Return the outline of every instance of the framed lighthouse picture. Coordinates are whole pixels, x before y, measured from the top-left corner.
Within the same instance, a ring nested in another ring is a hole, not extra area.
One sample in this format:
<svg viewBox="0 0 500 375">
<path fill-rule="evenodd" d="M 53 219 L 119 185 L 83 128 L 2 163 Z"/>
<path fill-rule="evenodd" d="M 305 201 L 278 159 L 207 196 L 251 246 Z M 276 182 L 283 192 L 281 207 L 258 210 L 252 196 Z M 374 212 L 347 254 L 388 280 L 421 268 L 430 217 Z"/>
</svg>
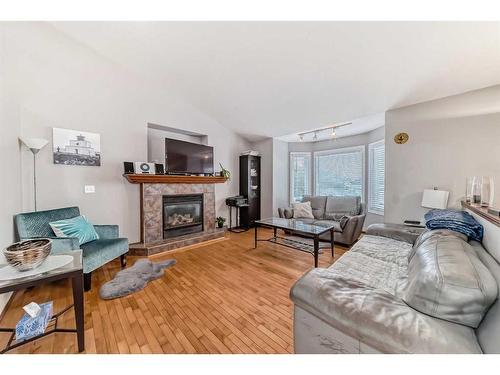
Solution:
<svg viewBox="0 0 500 375">
<path fill-rule="evenodd" d="M 53 156 L 54 164 L 84 166 L 101 166 L 100 135 L 96 133 L 58 128 L 53 128 Z"/>
</svg>

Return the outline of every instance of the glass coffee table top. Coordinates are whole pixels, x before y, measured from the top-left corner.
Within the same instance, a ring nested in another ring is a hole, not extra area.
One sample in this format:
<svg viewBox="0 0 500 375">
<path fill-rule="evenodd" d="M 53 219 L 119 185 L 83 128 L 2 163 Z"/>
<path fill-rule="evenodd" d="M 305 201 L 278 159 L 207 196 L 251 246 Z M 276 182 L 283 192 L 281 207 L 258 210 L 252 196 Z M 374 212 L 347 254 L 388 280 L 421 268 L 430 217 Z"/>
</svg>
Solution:
<svg viewBox="0 0 500 375">
<path fill-rule="evenodd" d="M 330 230 L 335 226 L 326 224 L 318 225 L 305 222 L 297 219 L 273 218 L 275 217 L 255 221 L 255 223 L 260 225 L 265 226 L 293 231 L 307 234 L 318 235 Z"/>
</svg>

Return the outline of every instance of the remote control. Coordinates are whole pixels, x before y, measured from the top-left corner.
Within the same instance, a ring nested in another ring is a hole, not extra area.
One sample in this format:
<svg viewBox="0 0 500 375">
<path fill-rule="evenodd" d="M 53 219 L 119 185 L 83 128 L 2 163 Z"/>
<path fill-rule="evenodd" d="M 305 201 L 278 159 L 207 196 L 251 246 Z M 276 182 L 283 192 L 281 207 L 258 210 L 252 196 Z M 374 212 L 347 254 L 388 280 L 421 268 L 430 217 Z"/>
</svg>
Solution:
<svg viewBox="0 0 500 375">
<path fill-rule="evenodd" d="M 405 224 L 416 225 L 420 225 L 420 221 L 412 220 L 405 220 L 404 222 Z"/>
</svg>

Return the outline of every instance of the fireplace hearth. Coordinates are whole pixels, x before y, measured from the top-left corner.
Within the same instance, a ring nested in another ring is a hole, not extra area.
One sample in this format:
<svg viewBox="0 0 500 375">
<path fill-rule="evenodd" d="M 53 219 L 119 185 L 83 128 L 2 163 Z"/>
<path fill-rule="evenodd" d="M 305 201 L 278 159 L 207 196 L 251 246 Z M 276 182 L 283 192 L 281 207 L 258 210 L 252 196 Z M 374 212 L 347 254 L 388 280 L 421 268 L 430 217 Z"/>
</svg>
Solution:
<svg viewBox="0 0 500 375">
<path fill-rule="evenodd" d="M 163 195 L 163 238 L 167 239 L 199 232 L 203 232 L 204 228 L 203 217 L 203 194 L 187 194 L 183 195 Z"/>
</svg>

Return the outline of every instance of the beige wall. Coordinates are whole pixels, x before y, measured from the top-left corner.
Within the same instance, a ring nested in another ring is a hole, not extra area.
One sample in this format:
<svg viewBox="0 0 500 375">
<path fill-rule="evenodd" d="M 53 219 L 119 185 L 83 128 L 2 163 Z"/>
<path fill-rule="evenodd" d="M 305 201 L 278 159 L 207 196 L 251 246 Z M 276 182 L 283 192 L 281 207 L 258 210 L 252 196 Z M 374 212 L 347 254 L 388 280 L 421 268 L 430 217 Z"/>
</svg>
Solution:
<svg viewBox="0 0 500 375">
<path fill-rule="evenodd" d="M 467 176 L 480 175 L 494 176 L 496 185 L 495 204 L 500 207 L 500 85 L 393 110 L 386 112 L 386 179 L 385 212 L 386 222 L 400 222 L 406 219 L 421 220 L 426 210 L 420 206 L 423 189 L 436 187 L 450 191 L 449 207 L 459 207 L 460 199 L 465 195 L 465 181 Z M 409 141 L 403 145 L 396 144 L 393 140 L 394 135 L 403 131 L 409 133 Z"/>
<path fill-rule="evenodd" d="M 274 216 L 278 216 L 278 207 L 289 207 L 289 158 L 288 143 L 273 138 L 273 210 Z"/>
<path fill-rule="evenodd" d="M 0 187 L 0 222 L 0 249 L 12 242 L 13 236 L 13 214 L 17 212 L 21 209 L 21 197 L 20 193 L 21 181 L 20 147 L 18 139 L 19 133 L 19 112 L 15 100 L 15 94 L 13 90 L 11 76 L 7 70 L 6 65 L 5 30 L 0 24 L 0 124 L 1 128 L 0 145 L 0 149 L 2 153 L 0 159 L 0 167 L 3 177 Z"/>
<path fill-rule="evenodd" d="M 1 142 L 7 142 L 13 161 L 20 157 L 16 139 L 17 135 L 46 138 L 51 142 L 38 154 L 38 194 L 40 210 L 77 204 L 93 223 L 112 223 L 120 225 L 120 232 L 132 242 L 139 240 L 139 186 L 128 183 L 122 176 L 124 161 L 147 161 L 147 123 L 161 124 L 207 135 L 207 144 L 214 146 L 215 166 L 220 162 L 233 173 L 234 179 L 228 183 L 216 185 L 216 215 L 227 216 L 225 197 L 238 194 L 238 156 L 241 151 L 250 148 L 246 141 L 201 111 L 169 93 L 155 82 L 149 82 L 96 53 L 91 49 L 75 41 L 44 22 L 5 25 L 8 70 L 16 84 L 16 105 L 19 109 L 19 126 L 11 124 L 12 138 L 2 137 Z M 102 167 L 86 167 L 54 165 L 52 159 L 52 127 L 66 128 L 94 132 L 101 134 Z M 23 148 L 21 152 L 22 178 L 22 210 L 32 210 L 31 163 L 31 153 Z M 10 190 L 14 201 L 21 201 L 20 185 Z M 84 194 L 85 184 L 96 186 L 96 194 Z M 21 207 L 13 207 L 12 212 L 18 212 Z"/>
<path fill-rule="evenodd" d="M 0 186 L 0 231 L 0 249 L 2 249 L 13 241 L 13 215 L 21 209 L 21 199 L 20 190 L 21 182 L 20 159 L 18 136 L 19 129 L 17 125 L 19 124 L 18 112 L 12 87 L 11 76 L 7 71 L 5 31 L 4 27 L 0 23 L 0 127 L 1 131 L 0 142 L 1 157 L 0 158 L 0 167 L 3 177 Z M 0 294 L 0 315 L 10 295 L 11 294 Z M 3 255 L 0 250 L 0 264 L 5 262 Z"/>
</svg>

